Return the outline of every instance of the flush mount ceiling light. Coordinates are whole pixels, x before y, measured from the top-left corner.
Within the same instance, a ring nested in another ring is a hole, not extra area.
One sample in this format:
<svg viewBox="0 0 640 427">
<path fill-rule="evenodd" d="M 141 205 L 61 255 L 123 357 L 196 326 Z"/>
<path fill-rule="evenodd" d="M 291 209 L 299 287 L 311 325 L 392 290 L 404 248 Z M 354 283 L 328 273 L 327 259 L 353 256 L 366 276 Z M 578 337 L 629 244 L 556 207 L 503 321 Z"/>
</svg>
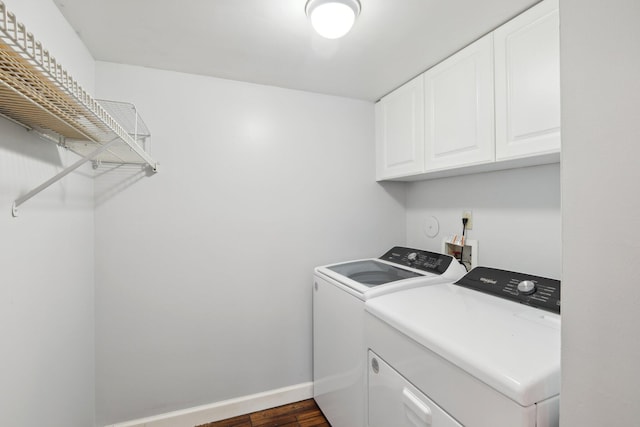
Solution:
<svg viewBox="0 0 640 427">
<path fill-rule="evenodd" d="M 347 34 L 350 30 L 355 22 L 355 18 L 359 15 L 361 7 L 359 0 L 308 0 L 306 4 L 305 10 L 311 21 L 313 27 L 317 33 L 326 38 L 333 39 L 339 38 Z"/>
</svg>

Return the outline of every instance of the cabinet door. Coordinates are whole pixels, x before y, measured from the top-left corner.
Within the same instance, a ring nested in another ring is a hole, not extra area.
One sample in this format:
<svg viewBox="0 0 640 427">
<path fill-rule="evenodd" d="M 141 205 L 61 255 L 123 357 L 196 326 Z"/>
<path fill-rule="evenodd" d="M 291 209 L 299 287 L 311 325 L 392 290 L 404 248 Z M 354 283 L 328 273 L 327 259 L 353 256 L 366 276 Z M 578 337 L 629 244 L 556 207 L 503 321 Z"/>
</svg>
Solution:
<svg viewBox="0 0 640 427">
<path fill-rule="evenodd" d="M 559 57 L 559 25 L 558 0 L 546 0 L 539 4 L 494 31 L 495 53 L 496 97 L 496 159 L 501 160 L 560 151 L 560 80 Z"/>
<path fill-rule="evenodd" d="M 424 109 L 423 78 L 419 76 L 383 98 L 375 105 L 376 123 L 376 144 L 377 176 L 378 180 L 414 175 L 423 172 L 424 168 Z"/>
<path fill-rule="evenodd" d="M 493 49 L 492 35 L 489 34 L 429 70 L 425 74 L 425 171 L 431 171 L 490 162 L 494 160 L 494 126 Z"/>
</svg>

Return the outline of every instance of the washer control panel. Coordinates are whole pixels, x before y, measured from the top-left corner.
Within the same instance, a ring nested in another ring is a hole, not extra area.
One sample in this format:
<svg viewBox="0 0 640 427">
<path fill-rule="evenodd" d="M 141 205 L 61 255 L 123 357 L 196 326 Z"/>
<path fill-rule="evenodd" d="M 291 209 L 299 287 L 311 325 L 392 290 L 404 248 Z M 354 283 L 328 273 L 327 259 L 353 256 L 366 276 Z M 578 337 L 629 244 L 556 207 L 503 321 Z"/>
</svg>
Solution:
<svg viewBox="0 0 640 427">
<path fill-rule="evenodd" d="M 387 261 L 436 274 L 441 274 L 445 272 L 453 260 L 452 256 L 422 250 L 403 247 L 394 247 L 379 258 Z"/>
<path fill-rule="evenodd" d="M 476 267 L 457 282 L 455 284 L 489 294 L 560 314 L 561 305 L 560 300 L 560 281 L 533 275 L 485 267 Z"/>
</svg>

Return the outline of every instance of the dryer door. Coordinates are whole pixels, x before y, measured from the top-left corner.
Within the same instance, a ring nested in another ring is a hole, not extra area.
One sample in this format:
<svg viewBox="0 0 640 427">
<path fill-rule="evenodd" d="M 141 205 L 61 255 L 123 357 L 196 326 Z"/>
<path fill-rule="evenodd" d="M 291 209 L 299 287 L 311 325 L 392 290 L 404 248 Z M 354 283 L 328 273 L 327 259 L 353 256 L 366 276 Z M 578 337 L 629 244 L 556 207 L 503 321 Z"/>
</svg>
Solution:
<svg viewBox="0 0 640 427">
<path fill-rule="evenodd" d="M 369 349 L 368 364 L 368 427 L 464 427 L 454 419 L 410 383 L 389 365 Z"/>
</svg>

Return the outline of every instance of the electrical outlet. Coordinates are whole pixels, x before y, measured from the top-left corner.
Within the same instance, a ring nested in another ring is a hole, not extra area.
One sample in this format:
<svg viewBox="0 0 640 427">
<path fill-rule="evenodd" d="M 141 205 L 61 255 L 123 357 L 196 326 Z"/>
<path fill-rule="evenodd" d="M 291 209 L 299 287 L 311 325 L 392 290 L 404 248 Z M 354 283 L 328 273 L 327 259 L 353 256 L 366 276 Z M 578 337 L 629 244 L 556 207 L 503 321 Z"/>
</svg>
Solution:
<svg viewBox="0 0 640 427">
<path fill-rule="evenodd" d="M 466 230 L 471 230 L 473 226 L 472 210 L 466 210 L 462 212 L 462 219 L 467 218 Z"/>
</svg>

